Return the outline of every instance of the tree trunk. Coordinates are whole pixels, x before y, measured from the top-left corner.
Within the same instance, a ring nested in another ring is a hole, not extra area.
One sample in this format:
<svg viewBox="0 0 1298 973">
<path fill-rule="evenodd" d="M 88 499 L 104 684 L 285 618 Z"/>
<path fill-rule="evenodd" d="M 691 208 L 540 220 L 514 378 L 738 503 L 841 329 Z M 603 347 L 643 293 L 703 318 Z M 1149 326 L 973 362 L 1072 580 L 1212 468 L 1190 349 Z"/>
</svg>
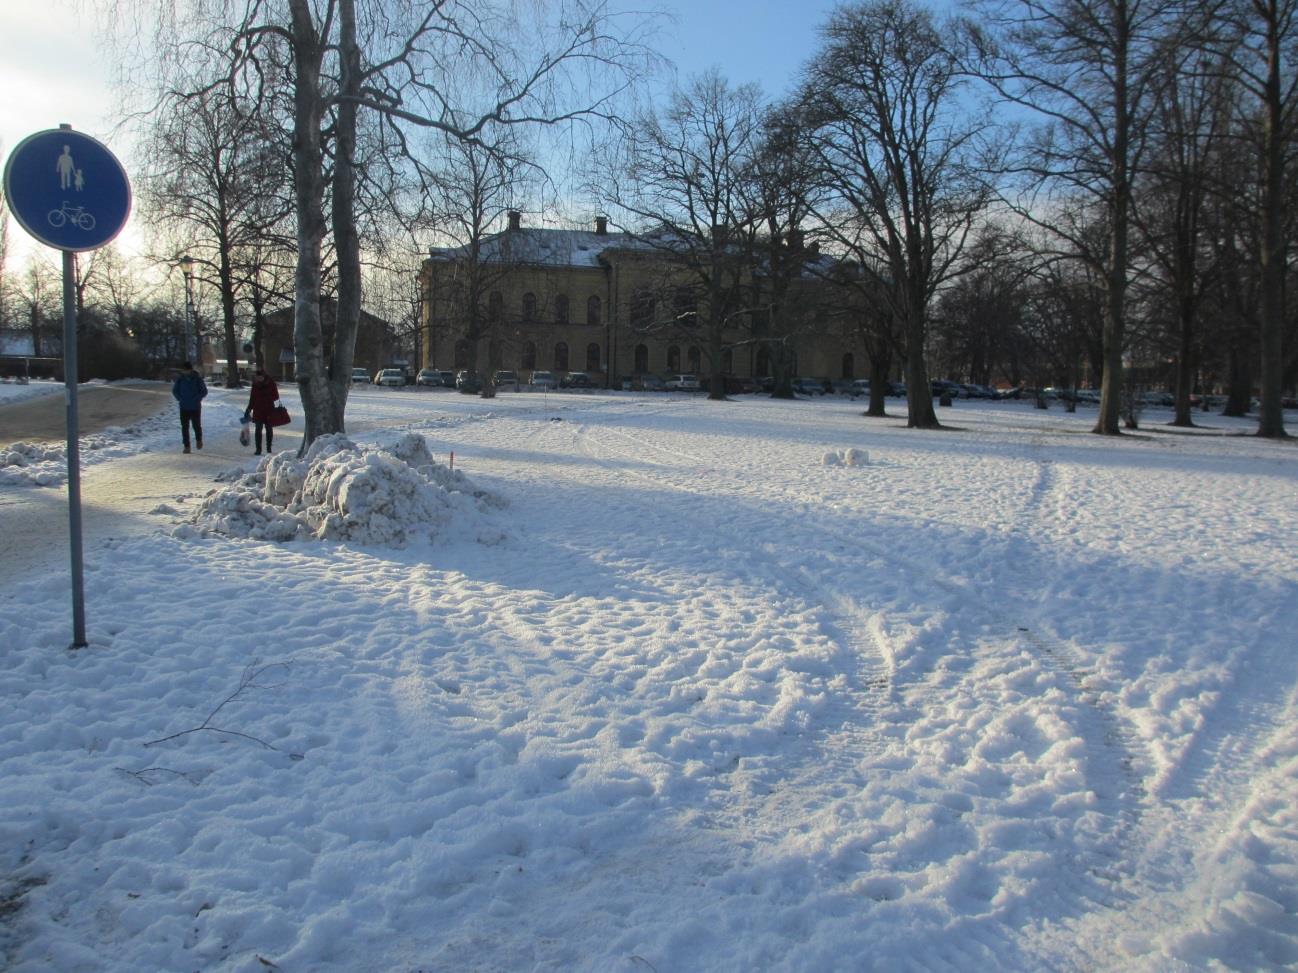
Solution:
<svg viewBox="0 0 1298 973">
<path fill-rule="evenodd" d="M 926 304 L 921 284 L 913 282 L 908 297 L 907 319 L 905 323 L 907 355 L 906 360 L 908 428 L 934 429 L 940 427 L 934 408 L 924 355 L 926 343 Z"/>
<path fill-rule="evenodd" d="M 315 30 L 310 0 L 289 0 L 292 28 L 295 73 L 294 106 L 293 172 L 298 250 L 295 274 L 294 344 L 300 392 L 305 413 L 302 452 L 320 435 L 342 430 L 342 411 L 335 412 L 326 372 L 320 311 L 321 250 L 325 229 L 323 209 L 324 183 L 321 136 L 322 98 L 320 79 L 323 45 Z"/>
<path fill-rule="evenodd" d="M 224 347 L 227 365 L 226 388 L 238 388 L 240 384 L 237 361 L 238 357 L 238 345 L 235 327 L 235 300 L 233 274 L 230 262 L 228 242 L 223 238 L 220 244 L 218 274 L 222 308 Z"/>
<path fill-rule="evenodd" d="M 1195 364 L 1194 357 L 1194 331 L 1195 313 L 1192 296 L 1183 293 L 1180 303 L 1179 342 L 1176 366 L 1176 378 L 1173 426 L 1192 427 L 1194 423 L 1191 416 L 1190 395 L 1194 379 Z M 1190 281 L 1188 286 L 1193 287 L 1195 282 Z"/>
<path fill-rule="evenodd" d="M 350 389 L 356 339 L 360 321 L 362 297 L 360 244 L 355 215 L 356 177 L 355 164 L 357 117 L 355 97 L 359 95 L 360 75 L 360 51 L 357 43 L 355 0 L 339 0 L 340 97 L 335 125 L 335 152 L 332 188 L 332 226 L 338 276 L 337 315 L 334 332 L 329 386 L 331 401 L 337 417 L 336 432 L 342 432 L 346 402 Z"/>
<path fill-rule="evenodd" d="M 1125 301 L 1128 265 L 1128 243 L 1130 200 L 1129 143 L 1130 113 L 1127 84 L 1127 60 L 1129 37 L 1126 3 L 1118 3 L 1115 18 L 1113 85 L 1114 121 L 1110 156 L 1109 249 L 1105 280 L 1105 301 L 1103 331 L 1103 376 L 1099 414 L 1094 432 L 1105 435 L 1118 435 L 1123 381 L 1123 347 L 1125 340 Z"/>
<path fill-rule="evenodd" d="M 1286 188 L 1284 184 L 1283 106 L 1281 89 L 1280 46 L 1280 25 L 1275 15 L 1268 19 L 1268 72 L 1265 90 L 1266 121 L 1263 150 L 1263 178 L 1261 206 L 1263 223 L 1260 260 L 1261 284 L 1260 374 L 1259 437 L 1280 438 L 1285 436 L 1282 397 L 1283 365 L 1283 335 L 1285 306 L 1284 285 L 1285 263 Z"/>
</svg>

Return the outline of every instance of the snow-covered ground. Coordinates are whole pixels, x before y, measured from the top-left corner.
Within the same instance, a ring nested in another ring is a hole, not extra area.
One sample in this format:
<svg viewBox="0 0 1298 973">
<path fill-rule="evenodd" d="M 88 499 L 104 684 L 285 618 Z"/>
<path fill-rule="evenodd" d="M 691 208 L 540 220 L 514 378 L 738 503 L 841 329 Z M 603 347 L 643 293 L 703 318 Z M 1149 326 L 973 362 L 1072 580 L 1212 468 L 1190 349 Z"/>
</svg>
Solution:
<svg viewBox="0 0 1298 973">
<path fill-rule="evenodd" d="M 1142 433 L 1115 441 L 1087 435 L 1095 415 L 983 402 L 940 411 L 952 431 L 916 433 L 844 401 L 706 401 L 650 394 L 503 395 L 491 402 L 446 392 L 360 390 L 349 408 L 350 438 L 255 466 L 250 456 L 209 486 L 138 512 L 143 526 L 87 551 L 88 650 L 69 651 L 68 580 L 58 571 L 4 589 L 0 608 L 0 967 L 26 973 L 398 971 L 1259 970 L 1298 968 L 1298 449 L 1241 435 L 1254 425 L 1205 416 L 1212 430 L 1173 435 L 1150 410 Z M 154 451 L 129 460 L 169 485 L 183 468 L 169 421 Z M 239 401 L 216 389 L 206 409 L 210 451 L 234 434 Z"/>
<path fill-rule="evenodd" d="M 63 391 L 64 387 L 63 383 L 42 379 L 34 379 L 27 383 L 11 382 L 0 382 L 0 405 L 10 404 L 41 395 L 57 394 Z"/>
</svg>

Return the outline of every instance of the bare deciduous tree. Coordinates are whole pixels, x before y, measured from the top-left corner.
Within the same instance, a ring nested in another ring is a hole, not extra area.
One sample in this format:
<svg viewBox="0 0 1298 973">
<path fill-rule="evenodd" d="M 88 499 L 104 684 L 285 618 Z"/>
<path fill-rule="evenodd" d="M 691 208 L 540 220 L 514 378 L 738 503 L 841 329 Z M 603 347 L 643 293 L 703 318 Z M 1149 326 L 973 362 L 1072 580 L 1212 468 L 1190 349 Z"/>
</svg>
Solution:
<svg viewBox="0 0 1298 973">
<path fill-rule="evenodd" d="M 871 0 L 837 9 L 824 29 L 824 48 L 808 66 L 803 98 L 814 127 L 812 138 L 831 199 L 818 215 L 836 243 L 859 263 L 869 282 L 866 292 L 896 324 L 905 342 L 909 427 L 938 428 L 925 361 L 929 305 L 939 287 L 961 272 L 968 241 L 991 196 L 984 177 L 976 139 L 985 122 L 961 95 L 962 79 L 956 58 L 945 42 L 942 29 L 928 12 L 909 0 Z"/>
<path fill-rule="evenodd" d="M 1160 62 L 1173 0 L 975 0 L 977 22 L 970 27 L 979 55 L 975 70 L 1015 109 L 1028 109 L 1040 122 L 1015 168 L 1028 193 L 1018 204 L 1019 214 L 1065 239 L 1068 250 L 1089 260 L 1105 282 L 1104 371 L 1096 433 L 1119 434 L 1123 357 L 1126 336 L 1127 290 L 1131 273 L 1129 252 L 1133 185 L 1147 133 L 1153 84 Z M 1097 250 L 1056 215 L 1060 205 L 1072 205 L 1077 196 L 1089 197 L 1104 215 L 1107 228 L 1102 249 Z"/>
<path fill-rule="evenodd" d="M 753 309 L 748 291 L 752 268 L 752 241 L 761 219 L 752 206 L 753 163 L 761 145 L 763 113 L 760 92 L 754 85 L 734 87 L 714 71 L 695 78 L 676 91 L 665 110 L 644 112 L 625 136 L 623 161 L 606 186 L 605 204 L 633 225 L 626 227 L 662 266 L 661 281 L 642 300 L 656 309 L 652 317 L 635 326 L 702 340 L 708 359 L 710 399 L 725 399 L 725 384 L 722 364 L 727 332 Z"/>
</svg>

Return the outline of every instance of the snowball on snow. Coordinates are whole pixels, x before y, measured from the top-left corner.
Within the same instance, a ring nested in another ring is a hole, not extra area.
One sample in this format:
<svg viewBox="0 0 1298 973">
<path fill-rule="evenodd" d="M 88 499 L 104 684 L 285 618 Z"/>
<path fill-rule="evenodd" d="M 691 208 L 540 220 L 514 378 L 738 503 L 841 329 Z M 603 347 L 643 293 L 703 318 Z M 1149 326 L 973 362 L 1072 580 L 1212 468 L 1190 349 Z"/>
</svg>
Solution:
<svg viewBox="0 0 1298 973">
<path fill-rule="evenodd" d="M 823 459 L 823 465 L 828 466 L 862 467 L 869 465 L 869 455 L 867 451 L 855 447 L 846 449 L 834 450 L 826 453 Z"/>
</svg>

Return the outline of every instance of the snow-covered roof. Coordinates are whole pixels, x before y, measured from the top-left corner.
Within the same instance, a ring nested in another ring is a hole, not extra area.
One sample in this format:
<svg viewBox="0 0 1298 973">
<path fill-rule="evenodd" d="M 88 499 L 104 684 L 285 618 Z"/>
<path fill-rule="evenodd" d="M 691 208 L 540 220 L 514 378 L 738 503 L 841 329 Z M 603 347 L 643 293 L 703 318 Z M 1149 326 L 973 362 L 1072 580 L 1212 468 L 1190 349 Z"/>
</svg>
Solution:
<svg viewBox="0 0 1298 973">
<path fill-rule="evenodd" d="M 631 234 L 614 232 L 601 234 L 594 231 L 541 228 L 519 228 L 501 232 L 485 238 L 481 246 L 481 261 L 492 263 L 509 263 L 539 266 L 597 268 L 600 264 L 599 255 L 609 249 L 648 249 Z M 430 260 L 453 261 L 463 259 L 470 253 L 467 246 L 430 249 Z"/>
</svg>

